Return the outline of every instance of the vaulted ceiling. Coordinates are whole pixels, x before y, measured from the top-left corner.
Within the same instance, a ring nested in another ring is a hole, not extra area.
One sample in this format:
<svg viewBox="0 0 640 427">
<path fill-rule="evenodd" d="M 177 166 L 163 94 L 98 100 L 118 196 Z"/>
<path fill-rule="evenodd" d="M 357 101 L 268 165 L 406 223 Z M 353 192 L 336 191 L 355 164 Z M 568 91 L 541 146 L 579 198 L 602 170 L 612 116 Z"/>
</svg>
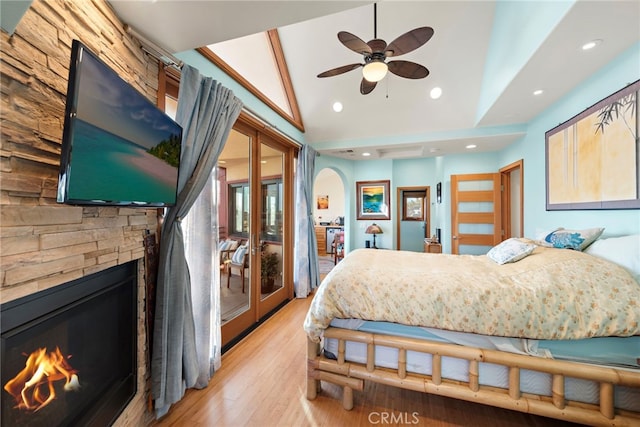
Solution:
<svg viewBox="0 0 640 427">
<path fill-rule="evenodd" d="M 429 157 L 462 152 L 472 143 L 477 151 L 496 151 L 512 143 L 524 134 L 527 123 L 627 49 L 640 47 L 640 1 L 622 1 L 382 1 L 377 4 L 376 35 L 389 43 L 402 34 L 417 27 L 431 26 L 435 35 L 423 46 L 399 58 L 419 63 L 427 67 L 431 74 L 420 80 L 404 79 L 389 73 L 369 95 L 360 95 L 361 68 L 334 77 L 319 79 L 316 74 L 343 65 L 362 62 L 362 57 L 340 43 L 336 35 L 340 31 L 347 31 L 366 41 L 374 38 L 374 8 L 372 2 L 338 1 L 161 1 L 111 1 L 112 6 L 121 19 L 149 39 L 174 53 L 277 28 L 305 128 L 304 139 L 321 152 L 346 158 L 361 159 L 364 152 L 370 153 L 369 158 Z M 435 100 L 428 95 L 434 87 L 442 88 L 442 96 Z M 598 39 L 595 49 L 584 51 L 581 45 Z M 335 113 L 331 107 L 337 100 L 343 104 L 343 112 Z M 534 90 L 543 90 L 540 95 L 533 95 Z"/>
</svg>

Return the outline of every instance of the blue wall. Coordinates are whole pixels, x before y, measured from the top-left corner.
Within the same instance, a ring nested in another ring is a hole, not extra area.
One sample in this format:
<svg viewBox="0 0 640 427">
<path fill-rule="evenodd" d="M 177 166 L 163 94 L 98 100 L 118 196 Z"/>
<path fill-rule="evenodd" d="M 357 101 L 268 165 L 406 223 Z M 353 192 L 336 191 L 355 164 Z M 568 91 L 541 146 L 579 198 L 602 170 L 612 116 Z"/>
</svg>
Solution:
<svg viewBox="0 0 640 427">
<path fill-rule="evenodd" d="M 554 211 L 546 211 L 545 166 L 545 132 L 630 83 L 640 78 L 640 43 L 628 50 L 530 122 L 523 138 L 499 152 L 467 154 L 432 158 L 400 160 L 362 160 L 352 161 L 322 156 L 316 164 L 316 172 L 327 166 L 343 173 L 345 190 L 355 192 L 355 181 L 391 179 L 391 203 L 392 221 L 375 221 L 383 227 L 385 234 L 378 239 L 379 246 L 394 247 L 397 215 L 395 195 L 397 187 L 423 185 L 432 187 L 431 218 L 433 226 L 442 228 L 443 252 L 450 252 L 450 175 L 458 174 L 497 172 L 501 168 L 521 159 L 524 159 L 524 236 L 535 237 L 536 231 L 555 227 L 576 228 L 605 227 L 604 236 L 640 233 L 640 210 Z M 353 194 L 345 194 L 351 211 L 344 213 L 349 229 L 347 236 L 352 248 L 362 247 L 364 240 L 370 238 L 363 231 L 370 222 L 355 220 L 355 198 Z M 442 181 L 442 205 L 435 204 L 435 185 Z"/>
<path fill-rule="evenodd" d="M 545 155 L 545 132 L 576 115 L 597 102 L 640 78 L 640 43 L 638 43 L 580 85 L 568 95 L 549 108 L 529 123 L 526 136 L 498 154 L 499 164 L 503 166 L 524 157 L 524 226 L 525 236 L 534 236 L 537 229 L 546 229 L 555 227 L 576 228 L 605 227 L 604 236 L 640 233 L 640 210 L 551 211 L 546 212 Z"/>
<path fill-rule="evenodd" d="M 605 227 L 605 236 L 640 233 L 640 210 L 556 211 L 546 212 L 545 207 L 545 132 L 630 83 L 640 78 L 640 42 L 591 77 L 577 86 L 571 93 L 557 102 L 529 123 L 524 137 L 500 152 L 468 154 L 430 158 L 399 160 L 346 160 L 328 156 L 318 157 L 316 164 L 316 173 L 326 167 L 334 169 L 343 180 L 345 191 L 346 250 L 363 247 L 364 241 L 371 238 L 363 232 L 372 221 L 356 221 L 355 181 L 368 180 L 391 180 L 391 221 L 376 221 L 384 230 L 384 234 L 377 238 L 380 247 L 394 247 L 397 216 L 396 188 L 404 186 L 428 186 L 432 187 L 431 214 L 432 228 L 438 227 L 442 229 L 443 251 L 450 252 L 450 175 L 455 174 L 497 172 L 500 168 L 520 159 L 524 159 L 524 235 L 533 237 L 538 230 L 556 227 L 575 228 Z M 175 55 L 185 62 L 199 69 L 202 74 L 214 77 L 240 97 L 247 106 L 286 134 L 303 143 L 305 135 L 294 127 L 210 62 L 194 50 Z M 435 185 L 442 181 L 442 204 L 435 204 Z"/>
</svg>

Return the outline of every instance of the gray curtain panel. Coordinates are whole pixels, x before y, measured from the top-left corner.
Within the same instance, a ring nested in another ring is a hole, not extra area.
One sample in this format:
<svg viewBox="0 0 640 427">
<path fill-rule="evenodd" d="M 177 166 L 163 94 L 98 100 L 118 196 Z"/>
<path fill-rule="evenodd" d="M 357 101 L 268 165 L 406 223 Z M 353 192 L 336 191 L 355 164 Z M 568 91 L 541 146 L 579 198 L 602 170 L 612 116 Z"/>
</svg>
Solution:
<svg viewBox="0 0 640 427">
<path fill-rule="evenodd" d="M 319 266 L 317 250 L 317 243 L 314 226 L 313 211 L 313 185 L 316 155 L 316 151 L 308 145 L 303 145 L 298 158 L 296 176 L 296 228 L 295 237 L 296 244 L 294 258 L 294 286 L 296 298 L 306 298 L 319 284 Z"/>
<path fill-rule="evenodd" d="M 199 376 L 198 362 L 189 270 L 186 262 L 181 221 L 188 212 L 205 185 L 215 164 L 233 125 L 241 111 L 242 103 L 231 91 L 210 78 L 201 76 L 198 70 L 186 64 L 182 70 L 176 120 L 183 128 L 181 160 L 178 182 L 178 196 L 176 205 L 167 211 L 162 230 L 155 313 L 154 338 L 151 366 L 152 396 L 155 400 L 156 418 L 166 414 L 170 406 L 181 399 L 186 388 L 194 387 Z"/>
</svg>

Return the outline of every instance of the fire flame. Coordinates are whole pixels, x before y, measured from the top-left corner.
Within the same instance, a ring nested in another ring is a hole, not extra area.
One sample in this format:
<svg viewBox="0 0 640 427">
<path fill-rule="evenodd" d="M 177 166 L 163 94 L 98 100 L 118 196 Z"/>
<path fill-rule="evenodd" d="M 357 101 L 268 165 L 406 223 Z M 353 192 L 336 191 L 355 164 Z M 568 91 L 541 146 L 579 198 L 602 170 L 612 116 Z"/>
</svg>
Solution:
<svg viewBox="0 0 640 427">
<path fill-rule="evenodd" d="M 80 386 L 78 380 L 77 371 L 70 366 L 58 347 L 54 351 L 47 354 L 47 348 L 41 348 L 33 352 L 28 356 L 25 367 L 20 373 L 4 385 L 4 389 L 16 399 L 16 408 L 29 410 L 34 412 L 40 410 L 56 398 L 56 393 L 54 387 L 54 382 L 65 379 L 64 391 L 77 390 Z"/>
</svg>

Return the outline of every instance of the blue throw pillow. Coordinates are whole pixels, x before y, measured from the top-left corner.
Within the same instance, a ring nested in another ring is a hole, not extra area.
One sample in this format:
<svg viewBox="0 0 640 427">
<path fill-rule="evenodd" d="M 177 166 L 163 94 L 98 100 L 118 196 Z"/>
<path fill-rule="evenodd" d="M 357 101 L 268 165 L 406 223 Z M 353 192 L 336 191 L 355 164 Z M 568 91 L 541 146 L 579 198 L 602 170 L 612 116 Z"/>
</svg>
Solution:
<svg viewBox="0 0 640 427">
<path fill-rule="evenodd" d="M 604 230 L 604 228 L 589 228 L 591 229 L 579 230 L 572 230 L 562 229 L 556 230 L 548 234 L 544 239 L 545 242 L 556 248 L 577 250 L 582 251 L 600 237 Z"/>
</svg>

